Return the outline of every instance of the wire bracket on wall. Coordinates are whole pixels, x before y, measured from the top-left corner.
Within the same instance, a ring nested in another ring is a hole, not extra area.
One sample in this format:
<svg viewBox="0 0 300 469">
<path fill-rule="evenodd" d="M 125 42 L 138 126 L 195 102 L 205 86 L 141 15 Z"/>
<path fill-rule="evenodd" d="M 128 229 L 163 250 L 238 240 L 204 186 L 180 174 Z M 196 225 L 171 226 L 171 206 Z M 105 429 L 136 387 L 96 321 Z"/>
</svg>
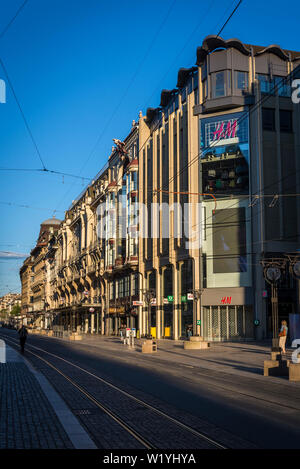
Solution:
<svg viewBox="0 0 300 469">
<path fill-rule="evenodd" d="M 273 198 L 268 207 L 271 208 L 273 208 L 276 204 L 278 200 L 279 196 L 278 194 L 275 194 Z"/>
<path fill-rule="evenodd" d="M 250 202 L 248 206 L 248 207 L 252 207 L 255 206 L 255 205 L 259 199 L 260 196 L 259 195 L 255 195 L 251 201 L 250 199 Z"/>
</svg>

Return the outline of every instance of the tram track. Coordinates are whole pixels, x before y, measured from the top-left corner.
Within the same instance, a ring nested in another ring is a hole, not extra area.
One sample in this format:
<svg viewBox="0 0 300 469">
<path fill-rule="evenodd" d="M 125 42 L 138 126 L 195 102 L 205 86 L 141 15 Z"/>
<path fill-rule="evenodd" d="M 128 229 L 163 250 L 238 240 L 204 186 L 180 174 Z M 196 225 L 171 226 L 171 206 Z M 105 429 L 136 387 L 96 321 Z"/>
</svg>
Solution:
<svg viewBox="0 0 300 469">
<path fill-rule="evenodd" d="M 120 416 L 120 410 L 113 409 L 114 401 L 108 404 L 101 401 L 95 396 L 95 392 L 87 389 L 86 385 L 82 385 L 78 376 L 75 378 L 71 376 L 75 369 L 76 372 L 98 381 L 98 383 L 110 389 L 115 395 L 116 400 L 121 399 L 123 405 L 125 400 L 129 407 L 138 405 L 139 410 L 142 410 L 151 424 L 155 424 L 161 431 L 165 428 L 166 439 L 171 434 L 177 435 L 177 439 L 181 435 L 185 447 L 190 438 L 192 447 L 218 449 L 227 449 L 228 447 L 221 442 L 193 428 L 147 402 L 122 389 L 109 381 L 62 357 L 37 346 L 31 344 L 27 344 L 26 351 L 44 364 L 70 384 L 82 395 L 90 402 L 112 419 L 137 441 L 144 449 L 153 449 L 164 448 L 165 441 L 158 441 L 153 437 L 145 436 L 141 430 L 137 429 L 133 423 L 128 423 L 125 418 Z M 1 334 L 4 339 L 18 348 L 18 341 L 10 337 L 5 334 Z M 55 360 L 59 360 L 63 366 L 60 367 L 53 363 Z M 48 355 L 47 359 L 40 354 Z M 69 368 L 69 370 L 62 369 L 62 367 Z"/>
</svg>

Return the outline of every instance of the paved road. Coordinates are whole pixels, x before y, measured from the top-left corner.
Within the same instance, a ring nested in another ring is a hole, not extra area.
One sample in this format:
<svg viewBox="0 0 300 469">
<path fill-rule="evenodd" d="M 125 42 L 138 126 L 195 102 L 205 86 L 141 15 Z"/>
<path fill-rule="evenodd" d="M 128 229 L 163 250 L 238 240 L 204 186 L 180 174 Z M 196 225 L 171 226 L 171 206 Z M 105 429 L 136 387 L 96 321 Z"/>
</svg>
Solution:
<svg viewBox="0 0 300 469">
<path fill-rule="evenodd" d="M 252 445 L 262 448 L 300 448 L 300 383 L 291 383 L 284 378 L 262 377 L 263 360 L 268 358 L 268 347 L 255 344 L 223 344 L 213 345 L 212 350 L 185 352 L 179 343 L 160 341 L 157 355 L 141 355 L 140 350 L 128 351 L 117 339 L 100 337 L 88 338 L 82 343 L 74 343 L 59 339 L 36 336 L 29 336 L 28 343 L 42 348 L 65 358 L 106 379 L 161 409 L 167 410 L 170 414 L 201 427 L 209 434 L 227 441 L 228 446 L 237 447 Z M 73 408 L 99 447 L 118 447 L 118 435 L 110 429 L 110 423 L 106 421 L 106 443 L 103 439 L 103 424 L 99 426 L 100 417 L 92 412 L 80 415 L 87 407 L 86 403 L 76 401 L 79 397 L 72 394 L 76 402 Z M 71 408 L 70 397 L 73 391 L 67 386 L 56 380 L 53 373 L 53 384 Z M 17 332 L 1 329 L 0 336 L 15 337 Z M 41 371 L 49 374 L 45 367 L 26 355 Z M 88 386 L 96 386 L 90 379 L 86 377 Z M 155 432 L 155 427 L 150 430 Z"/>
</svg>

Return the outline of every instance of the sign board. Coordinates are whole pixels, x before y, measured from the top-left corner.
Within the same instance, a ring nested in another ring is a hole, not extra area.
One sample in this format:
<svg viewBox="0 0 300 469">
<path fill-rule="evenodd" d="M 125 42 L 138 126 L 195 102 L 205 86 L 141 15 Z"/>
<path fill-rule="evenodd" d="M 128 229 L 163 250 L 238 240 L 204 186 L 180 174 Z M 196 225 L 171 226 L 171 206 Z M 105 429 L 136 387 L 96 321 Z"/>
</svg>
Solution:
<svg viewBox="0 0 300 469">
<path fill-rule="evenodd" d="M 187 300 L 193 300 L 194 298 L 193 293 L 188 293 L 187 296 Z"/>
<path fill-rule="evenodd" d="M 115 314 L 120 313 L 125 313 L 125 307 L 123 306 L 118 306 L 116 307 L 110 307 L 109 309 L 109 313 Z"/>
<path fill-rule="evenodd" d="M 164 304 L 168 304 L 169 303 L 168 298 L 164 298 L 163 301 Z"/>
<path fill-rule="evenodd" d="M 222 297 L 220 303 L 223 304 L 231 304 L 232 298 L 233 297 L 224 297 L 226 296 Z"/>
<path fill-rule="evenodd" d="M 183 302 L 187 302 L 187 295 L 182 295 L 181 298 L 182 303 Z"/>
<path fill-rule="evenodd" d="M 138 301 L 134 301 L 132 302 L 133 306 L 143 306 L 143 301 L 136 300 Z"/>
<path fill-rule="evenodd" d="M 157 304 L 156 299 L 157 298 L 152 298 L 150 302 L 151 305 L 153 306 Z"/>
<path fill-rule="evenodd" d="M 169 295 L 167 298 L 169 303 L 173 302 L 174 298 L 173 295 Z"/>
<path fill-rule="evenodd" d="M 201 320 L 197 320 L 197 325 L 201 325 Z"/>
</svg>

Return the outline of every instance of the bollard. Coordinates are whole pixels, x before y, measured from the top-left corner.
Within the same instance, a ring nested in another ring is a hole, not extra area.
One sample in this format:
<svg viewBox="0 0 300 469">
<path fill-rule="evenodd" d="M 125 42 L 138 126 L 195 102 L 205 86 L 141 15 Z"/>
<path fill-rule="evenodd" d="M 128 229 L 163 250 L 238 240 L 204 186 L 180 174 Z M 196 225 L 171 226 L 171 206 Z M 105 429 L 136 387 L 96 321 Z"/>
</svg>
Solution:
<svg viewBox="0 0 300 469">
<path fill-rule="evenodd" d="M 6 345 L 4 341 L 5 340 L 0 340 L 0 363 L 6 363 Z"/>
</svg>

